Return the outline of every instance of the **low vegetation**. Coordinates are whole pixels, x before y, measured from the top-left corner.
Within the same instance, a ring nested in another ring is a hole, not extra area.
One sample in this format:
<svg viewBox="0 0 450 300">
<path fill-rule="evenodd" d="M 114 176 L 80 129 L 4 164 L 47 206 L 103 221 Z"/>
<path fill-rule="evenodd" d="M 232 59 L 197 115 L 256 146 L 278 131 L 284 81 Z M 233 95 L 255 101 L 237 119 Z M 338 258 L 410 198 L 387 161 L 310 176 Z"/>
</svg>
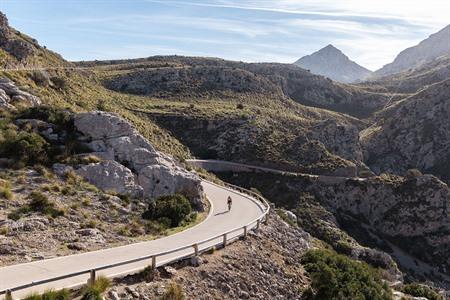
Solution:
<svg viewBox="0 0 450 300">
<path fill-rule="evenodd" d="M 161 300 L 183 300 L 185 299 L 185 295 L 184 294 L 181 286 L 173 282 L 166 288 L 166 290 L 165 292 L 160 299 Z"/>
<path fill-rule="evenodd" d="M 427 286 L 420 284 L 416 283 L 412 283 L 410 284 L 406 284 L 406 285 L 402 287 L 401 291 L 405 293 L 406 294 L 416 297 L 421 297 L 426 298 L 429 300 L 443 300 L 444 298 L 433 290 Z"/>
<path fill-rule="evenodd" d="M 161 223 L 166 224 L 171 227 L 176 227 L 181 225 L 182 221 L 186 220 L 190 215 L 192 211 L 191 205 L 188 199 L 184 196 L 180 194 L 173 194 L 175 195 L 162 196 L 157 199 L 149 205 L 149 209 L 143 214 L 143 218 L 151 220 L 157 220 Z"/>
<path fill-rule="evenodd" d="M 47 291 L 42 294 L 31 294 L 22 299 L 24 300 L 67 300 L 72 299 L 72 298 L 69 291 L 65 289 L 64 289 L 57 291 L 51 290 Z"/>
<path fill-rule="evenodd" d="M 42 214 L 50 216 L 54 218 L 64 215 L 64 211 L 57 208 L 53 202 L 49 200 L 47 196 L 41 192 L 37 191 L 33 191 L 28 197 L 30 200 L 28 204 L 9 214 L 8 216 L 10 219 L 17 220 L 24 214 L 35 212 L 42 213 Z"/>
<path fill-rule="evenodd" d="M 352 299 L 389 300 L 393 298 L 390 290 L 386 283 L 383 283 L 380 273 L 365 263 L 353 260 L 343 255 L 337 254 L 328 250 L 311 250 L 304 255 L 302 261 L 312 281 L 311 288 L 308 293 L 308 299 Z"/>
<path fill-rule="evenodd" d="M 82 295 L 81 300 L 101 300 L 103 299 L 102 294 L 109 288 L 111 284 L 111 280 L 105 277 L 99 276 L 94 282 L 87 285 L 85 287 L 82 291 Z"/>
</svg>

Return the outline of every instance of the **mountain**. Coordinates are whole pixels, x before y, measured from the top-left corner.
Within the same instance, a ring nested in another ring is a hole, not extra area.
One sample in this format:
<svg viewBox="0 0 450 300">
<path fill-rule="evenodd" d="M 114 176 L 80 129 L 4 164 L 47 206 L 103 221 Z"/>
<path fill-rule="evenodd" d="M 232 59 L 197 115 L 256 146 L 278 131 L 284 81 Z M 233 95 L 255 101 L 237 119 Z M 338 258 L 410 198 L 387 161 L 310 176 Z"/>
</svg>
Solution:
<svg viewBox="0 0 450 300">
<path fill-rule="evenodd" d="M 343 53 L 332 45 L 331 44 L 314 53 L 303 57 L 298 60 L 294 64 L 311 71 L 312 73 L 328 77 L 333 80 L 345 83 L 350 83 L 360 81 L 370 76 L 372 72 L 351 60 Z"/>
<path fill-rule="evenodd" d="M 366 82 L 360 84 L 366 88 L 378 88 L 378 91 L 387 91 L 395 93 L 414 93 L 430 85 L 450 78 L 450 54 L 442 56 L 423 64 L 416 68 L 389 75 L 384 75 L 375 79 L 372 79 Z"/>
<path fill-rule="evenodd" d="M 161 236 L 168 225 L 162 218 L 151 222 L 140 217 L 149 205 L 140 198 L 113 193 L 108 184 L 114 183 L 109 174 L 123 174 L 114 178 L 126 180 L 125 187 L 140 191 L 136 180 L 147 180 L 140 163 L 150 159 L 172 171 L 184 164 L 186 158 L 215 158 L 309 174 L 228 174 L 232 182 L 244 186 L 251 175 L 259 178 L 246 186 L 258 189 L 278 206 L 258 235 L 249 234 L 247 239 L 205 255 L 205 263 L 196 269 L 176 264 L 178 275 L 198 271 L 188 281 L 178 280 L 194 299 L 224 298 L 228 299 L 245 298 L 302 298 L 301 291 L 316 293 L 315 287 L 340 286 L 342 278 L 355 278 L 351 268 L 347 275 L 336 269 L 337 285 L 310 281 L 323 278 L 311 272 L 317 263 L 303 260 L 303 244 L 309 239 L 303 230 L 326 243 L 313 243 L 319 247 L 331 247 L 342 255 L 338 260 L 361 271 L 365 277 L 372 276 L 350 257 L 386 270 L 379 273 L 388 283 L 398 282 L 394 251 L 400 249 L 399 267 L 404 267 L 405 253 L 411 268 L 402 269 L 408 280 L 433 281 L 436 285 L 449 288 L 440 274 L 449 275 L 447 219 L 450 196 L 448 186 L 430 175 L 407 178 L 390 174 L 376 176 L 364 163 L 370 164 L 375 172 L 386 165 L 372 148 L 381 148 L 381 156 L 395 155 L 395 151 L 385 151 L 382 130 L 396 144 L 402 141 L 416 115 L 424 126 L 412 131 L 405 145 L 412 148 L 418 139 L 435 132 L 437 137 L 431 146 L 424 142 L 422 149 L 412 151 L 427 155 L 426 149 L 433 147 L 433 162 L 448 149 L 448 135 L 443 130 L 448 127 L 447 87 L 432 88 L 443 95 L 425 94 L 402 101 L 406 94 L 399 94 L 398 103 L 411 103 L 409 121 L 396 132 L 390 132 L 379 117 L 385 118 L 392 128 L 402 121 L 401 110 L 394 115 L 391 106 L 368 120 L 360 120 L 331 110 L 353 113 L 358 109 L 370 114 L 381 109 L 389 100 L 390 92 L 377 92 L 378 87 L 343 84 L 312 73 L 292 64 L 250 64 L 213 58 L 162 56 L 134 60 L 70 63 L 30 38 L 8 26 L 7 20 L 0 15 L 0 66 L 7 69 L 0 69 L 0 91 L 8 105 L 0 116 L 0 164 L 5 166 L 0 172 L 0 239 L 2 243 L 0 265 L 105 248 L 118 243 L 131 243 L 150 234 Z M 49 201 L 49 210 L 30 211 L 33 198 Z M 107 125 L 92 122 L 81 116 L 99 117 L 109 115 L 95 110 L 113 113 Z M 147 187 L 173 187 L 155 176 L 155 182 L 141 183 Z M 31 99 L 39 98 L 44 107 L 29 108 L 24 95 Z M 171 269 L 160 268 L 153 275 L 164 280 Z M 429 170 L 444 179 L 448 165 L 442 164 L 442 170 Z M 419 107 L 428 98 L 437 98 L 429 106 Z M 377 122 L 372 131 L 365 131 L 369 121 Z M 94 184 L 97 188 L 78 178 L 76 171 Z M 400 173 L 412 164 L 412 159 L 404 166 L 393 171 Z M 136 275 L 136 283 L 146 284 L 141 273 Z M 141 150 L 123 148 L 139 142 Z M 426 123 L 428 117 L 436 121 L 437 129 Z M 349 179 L 335 176 L 352 176 L 356 174 L 366 178 Z M 204 170 L 197 170 L 210 179 L 218 180 Z M 291 210 L 291 219 L 285 219 L 284 209 Z M 128 279 L 120 286 L 131 290 Z M 356 283 L 366 284 L 368 280 L 356 279 Z M 169 156 L 179 158 L 180 166 Z M 13 67 L 27 66 L 19 72 Z M 232 278 L 231 282 L 224 284 L 224 278 Z M 87 135 L 84 129 L 98 133 Z M 47 211 L 58 216 L 47 216 Z M 259 266 L 255 272 L 250 266 Z"/>
<path fill-rule="evenodd" d="M 384 66 L 373 74 L 376 76 L 380 76 L 392 74 L 418 67 L 425 63 L 433 60 L 441 56 L 450 54 L 450 25 L 447 25 L 446 27 L 424 40 L 417 45 L 406 49 L 399 53 L 393 62 Z"/>
</svg>

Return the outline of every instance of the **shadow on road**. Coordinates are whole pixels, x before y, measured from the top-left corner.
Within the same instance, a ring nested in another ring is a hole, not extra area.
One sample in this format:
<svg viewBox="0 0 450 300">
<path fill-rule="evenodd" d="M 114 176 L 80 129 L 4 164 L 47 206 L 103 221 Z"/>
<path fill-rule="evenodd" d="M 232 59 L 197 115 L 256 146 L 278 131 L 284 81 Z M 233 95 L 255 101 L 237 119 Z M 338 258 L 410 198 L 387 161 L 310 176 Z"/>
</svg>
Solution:
<svg viewBox="0 0 450 300">
<path fill-rule="evenodd" d="M 215 214 L 215 216 L 220 215 L 221 215 L 225 214 L 229 212 L 227 209 L 226 211 L 220 212 Z"/>
</svg>

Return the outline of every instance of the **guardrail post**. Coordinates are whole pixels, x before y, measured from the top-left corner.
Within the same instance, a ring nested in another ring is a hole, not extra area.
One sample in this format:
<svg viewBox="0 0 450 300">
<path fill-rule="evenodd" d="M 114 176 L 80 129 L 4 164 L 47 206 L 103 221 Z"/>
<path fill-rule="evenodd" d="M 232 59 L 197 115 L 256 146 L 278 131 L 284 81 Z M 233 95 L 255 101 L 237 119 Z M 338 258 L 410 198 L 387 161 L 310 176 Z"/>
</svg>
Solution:
<svg viewBox="0 0 450 300">
<path fill-rule="evenodd" d="M 268 212 L 265 216 L 264 223 L 266 226 L 268 223 L 269 216 Z"/>
<path fill-rule="evenodd" d="M 260 224 L 261 222 L 259 218 L 257 221 L 257 224 L 256 229 L 259 230 L 260 228 Z"/>
<path fill-rule="evenodd" d="M 5 299 L 12 299 L 12 294 L 11 290 L 6 290 L 5 297 Z"/>
<path fill-rule="evenodd" d="M 227 244 L 227 236 L 226 232 L 223 236 L 223 247 L 225 248 Z"/>
<path fill-rule="evenodd" d="M 243 236 L 245 240 L 247 237 L 247 226 L 245 226 L 243 227 L 244 231 L 244 235 Z"/>
<path fill-rule="evenodd" d="M 194 249 L 195 256 L 198 256 L 199 254 L 198 244 L 195 244 L 193 245 Z"/>
<path fill-rule="evenodd" d="M 153 270 L 157 269 L 156 268 L 156 256 L 152 256 L 152 265 L 151 265 Z"/>
<path fill-rule="evenodd" d="M 96 275 L 96 271 L 94 270 L 90 270 L 90 277 L 88 281 L 88 285 L 89 284 L 91 285 L 95 283 Z"/>
</svg>

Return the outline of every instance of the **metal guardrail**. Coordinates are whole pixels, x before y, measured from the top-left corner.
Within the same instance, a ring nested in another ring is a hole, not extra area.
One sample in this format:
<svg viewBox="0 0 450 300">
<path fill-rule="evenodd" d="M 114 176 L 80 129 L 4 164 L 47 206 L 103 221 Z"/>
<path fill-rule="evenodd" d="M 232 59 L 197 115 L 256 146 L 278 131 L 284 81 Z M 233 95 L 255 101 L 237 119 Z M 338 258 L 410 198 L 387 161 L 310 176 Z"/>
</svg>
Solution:
<svg viewBox="0 0 450 300">
<path fill-rule="evenodd" d="M 75 272 L 60 276 L 54 277 L 32 282 L 24 285 L 13 287 L 0 291 L 0 295 L 11 296 L 13 292 L 19 291 L 28 288 L 77 276 L 90 274 L 89 282 L 93 282 L 96 277 L 96 273 L 100 271 L 151 259 L 152 262 L 150 266 L 154 269 L 161 266 L 171 263 L 193 256 L 197 256 L 202 252 L 208 251 L 214 247 L 219 246 L 225 247 L 232 240 L 247 236 L 248 231 L 254 228 L 259 229 L 262 221 L 263 222 L 267 223 L 270 210 L 270 206 L 267 200 L 260 195 L 254 192 L 232 184 L 224 183 L 225 187 L 233 191 L 237 191 L 253 198 L 246 197 L 252 200 L 258 200 L 264 207 L 264 211 L 262 215 L 246 224 L 243 226 L 237 227 L 207 239 L 198 242 L 192 245 L 189 245 L 162 252 L 152 254 L 112 264 L 101 266 L 91 269 Z M 157 260 L 158 257 L 183 251 L 190 248 L 194 249 L 192 253 L 180 255 L 173 258 L 158 265 Z M 199 246 L 203 245 L 222 237 L 222 241 L 205 247 L 200 250 Z M 239 230 L 243 230 L 244 231 L 229 239 L 229 236 Z M 202 180 L 221 187 L 224 187 L 205 179 Z"/>
</svg>

